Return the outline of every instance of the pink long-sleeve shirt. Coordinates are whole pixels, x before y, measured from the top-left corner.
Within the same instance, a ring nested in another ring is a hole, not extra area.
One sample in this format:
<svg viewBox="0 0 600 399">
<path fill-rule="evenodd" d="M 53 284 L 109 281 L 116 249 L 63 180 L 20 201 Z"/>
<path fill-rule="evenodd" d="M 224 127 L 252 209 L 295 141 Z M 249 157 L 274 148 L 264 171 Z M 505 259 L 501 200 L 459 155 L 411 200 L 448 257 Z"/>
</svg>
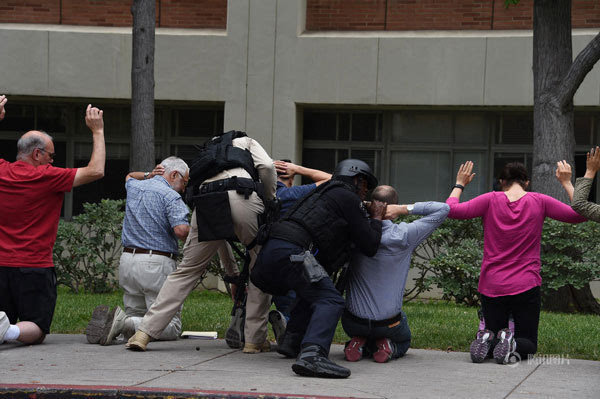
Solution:
<svg viewBox="0 0 600 399">
<path fill-rule="evenodd" d="M 489 192 L 461 204 L 457 198 L 450 197 L 445 201 L 450 207 L 449 217 L 455 219 L 468 219 L 482 217 L 484 233 L 484 251 L 478 288 L 481 294 L 491 297 L 519 294 L 541 284 L 540 267 L 541 269 L 540 252 L 541 235 L 545 216 L 564 222 L 579 223 L 587 220 L 580 216 L 567 205 L 549 196 L 533 192 L 529 192 L 518 200 L 511 202 L 504 192 Z"/>
</svg>

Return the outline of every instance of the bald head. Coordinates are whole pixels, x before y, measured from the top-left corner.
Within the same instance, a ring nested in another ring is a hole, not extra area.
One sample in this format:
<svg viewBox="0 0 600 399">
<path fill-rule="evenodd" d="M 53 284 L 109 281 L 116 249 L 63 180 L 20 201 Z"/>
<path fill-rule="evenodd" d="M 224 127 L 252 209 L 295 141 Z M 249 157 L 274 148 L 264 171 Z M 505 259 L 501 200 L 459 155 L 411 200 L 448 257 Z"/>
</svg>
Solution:
<svg viewBox="0 0 600 399">
<path fill-rule="evenodd" d="M 27 161 L 31 159 L 35 149 L 41 149 L 48 152 L 53 152 L 54 150 L 51 136 L 42 131 L 32 130 L 22 135 L 17 144 L 17 160 Z"/>
<path fill-rule="evenodd" d="M 371 196 L 373 200 L 376 200 L 384 202 L 388 204 L 394 204 L 394 205 L 398 203 L 398 196 L 396 191 L 393 187 L 385 185 L 381 185 L 376 187 L 373 191 Z"/>
</svg>

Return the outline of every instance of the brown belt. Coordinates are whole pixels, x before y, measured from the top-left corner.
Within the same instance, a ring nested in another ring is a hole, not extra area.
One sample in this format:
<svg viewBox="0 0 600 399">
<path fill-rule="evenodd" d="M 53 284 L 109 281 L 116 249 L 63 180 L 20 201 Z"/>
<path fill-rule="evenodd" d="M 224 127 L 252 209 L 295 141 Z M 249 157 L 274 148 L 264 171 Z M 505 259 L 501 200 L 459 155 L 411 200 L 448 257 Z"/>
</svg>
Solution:
<svg viewBox="0 0 600 399">
<path fill-rule="evenodd" d="M 168 257 L 172 259 L 176 258 L 177 255 L 173 253 L 165 252 L 156 250 L 152 250 L 135 248 L 130 248 L 126 247 L 122 250 L 127 253 L 150 254 L 150 255 L 154 254 Z"/>
</svg>

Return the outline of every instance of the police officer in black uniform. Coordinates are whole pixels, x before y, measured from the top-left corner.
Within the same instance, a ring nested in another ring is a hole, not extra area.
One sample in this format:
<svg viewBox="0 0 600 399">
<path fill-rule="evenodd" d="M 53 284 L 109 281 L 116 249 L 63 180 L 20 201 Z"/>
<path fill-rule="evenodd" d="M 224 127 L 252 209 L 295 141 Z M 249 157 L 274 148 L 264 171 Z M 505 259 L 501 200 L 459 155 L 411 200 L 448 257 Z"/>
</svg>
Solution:
<svg viewBox="0 0 600 399">
<path fill-rule="evenodd" d="M 284 217 L 272 225 L 267 239 L 258 257 L 251 275 L 252 282 L 263 291 L 276 295 L 282 295 L 291 290 L 297 291 L 298 301 L 292 310 L 283 341 L 276 351 L 288 357 L 298 357 L 292 368 L 295 373 L 305 376 L 332 378 L 347 378 L 351 371 L 329 360 L 328 354 L 338 321 L 344 309 L 344 300 L 329 277 L 346 262 L 352 245 L 369 257 L 376 254 L 380 241 L 382 225 L 381 220 L 385 214 L 385 204 L 373 201 L 370 218 L 363 204 L 367 191 L 377 186 L 377 180 L 366 163 L 356 159 L 347 159 L 337 165 L 331 180 L 323 184 L 294 204 Z"/>
</svg>

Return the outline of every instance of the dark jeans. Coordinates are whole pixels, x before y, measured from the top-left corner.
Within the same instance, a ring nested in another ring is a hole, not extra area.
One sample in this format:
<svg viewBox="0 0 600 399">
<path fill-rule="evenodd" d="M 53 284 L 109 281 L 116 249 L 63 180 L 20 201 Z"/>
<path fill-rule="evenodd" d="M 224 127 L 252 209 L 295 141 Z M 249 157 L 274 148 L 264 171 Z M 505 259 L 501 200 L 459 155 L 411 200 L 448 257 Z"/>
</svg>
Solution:
<svg viewBox="0 0 600 399">
<path fill-rule="evenodd" d="M 302 345 L 313 344 L 319 344 L 328 354 L 338 321 L 344 309 L 344 300 L 328 277 L 314 283 L 307 282 L 304 276 L 302 264 L 292 263 L 288 257 L 293 254 L 300 254 L 304 252 L 303 248 L 285 241 L 271 238 L 261 249 L 254 267 L 251 273 L 251 280 L 262 291 L 275 295 L 283 295 L 292 290 L 296 291 L 297 301 L 291 312 L 291 316 L 287 326 L 287 331 L 303 335 Z"/>
<path fill-rule="evenodd" d="M 492 331 L 496 334 L 501 329 L 508 328 L 508 322 L 509 316 L 512 312 L 515 328 L 515 338 L 517 345 L 517 351 L 522 358 L 530 354 L 535 354 L 537 350 L 538 331 L 541 302 L 540 286 L 538 286 L 519 294 L 496 297 L 488 297 L 481 294 L 482 309 L 485 322 L 486 328 Z M 492 343 L 492 348 L 497 344 L 497 338 Z"/>
<path fill-rule="evenodd" d="M 291 310 L 296 300 L 296 293 L 291 289 L 286 295 L 276 296 L 272 296 L 272 301 L 275 305 L 277 310 L 283 314 L 286 320 L 289 321 L 291 313 Z"/>
<path fill-rule="evenodd" d="M 356 319 L 349 317 L 346 311 L 342 316 L 342 326 L 347 335 L 351 337 L 366 337 L 367 341 L 363 356 L 366 357 L 377 351 L 375 341 L 379 338 L 389 338 L 393 344 L 394 352 L 392 356 L 394 358 L 402 357 L 409 349 L 411 341 L 411 332 L 407 320 L 406 314 L 401 311 L 402 319 L 398 322 L 383 326 L 373 326 L 371 322 L 358 322 Z"/>
</svg>

